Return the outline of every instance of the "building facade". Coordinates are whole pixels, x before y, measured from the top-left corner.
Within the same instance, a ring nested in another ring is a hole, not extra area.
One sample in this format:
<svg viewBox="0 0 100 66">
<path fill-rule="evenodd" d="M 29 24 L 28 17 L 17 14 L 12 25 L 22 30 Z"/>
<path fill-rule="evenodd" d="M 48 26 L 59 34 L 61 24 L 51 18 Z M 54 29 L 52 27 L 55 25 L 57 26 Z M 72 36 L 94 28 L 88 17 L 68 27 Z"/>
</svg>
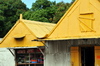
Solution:
<svg viewBox="0 0 100 66">
<path fill-rule="evenodd" d="M 100 23 L 100 10 L 99 5 L 100 7 L 100 1 L 98 0 L 76 0 L 73 4 L 65 14 L 60 20 L 55 27 L 48 35 L 46 38 L 42 39 L 37 39 L 40 41 L 45 41 L 46 46 L 45 49 L 46 49 L 45 56 L 45 61 L 44 66 L 100 66 L 100 25 L 99 27 Z"/>
</svg>

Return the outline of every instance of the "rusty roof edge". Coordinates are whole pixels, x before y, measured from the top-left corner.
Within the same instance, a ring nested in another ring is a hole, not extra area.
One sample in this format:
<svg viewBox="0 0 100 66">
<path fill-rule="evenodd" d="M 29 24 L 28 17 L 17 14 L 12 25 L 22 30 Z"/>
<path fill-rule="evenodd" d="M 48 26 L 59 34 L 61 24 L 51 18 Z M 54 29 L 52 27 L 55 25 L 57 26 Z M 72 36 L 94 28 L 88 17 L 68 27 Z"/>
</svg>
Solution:
<svg viewBox="0 0 100 66">
<path fill-rule="evenodd" d="M 51 29 L 51 31 L 46 38 L 50 36 L 53 32 L 59 25 L 65 17 L 70 11 L 74 6 L 75 5 L 76 5 L 79 0 L 76 0 L 71 6 L 68 10 L 67 12 L 66 10 L 66 12 L 63 16 L 58 22 L 54 28 L 52 31 Z"/>
</svg>

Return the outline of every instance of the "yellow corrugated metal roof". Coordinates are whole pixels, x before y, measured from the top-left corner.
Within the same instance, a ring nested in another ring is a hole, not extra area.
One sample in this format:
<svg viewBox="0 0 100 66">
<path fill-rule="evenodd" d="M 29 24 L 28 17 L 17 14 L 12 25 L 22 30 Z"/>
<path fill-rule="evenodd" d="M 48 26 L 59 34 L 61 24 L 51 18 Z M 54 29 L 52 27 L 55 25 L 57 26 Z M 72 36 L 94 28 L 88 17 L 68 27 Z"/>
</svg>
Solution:
<svg viewBox="0 0 100 66">
<path fill-rule="evenodd" d="M 60 20 L 54 28 L 48 35 L 47 38 L 43 39 L 46 40 L 55 40 L 70 39 L 75 39 L 90 38 L 99 38 L 100 36 L 100 15 L 97 14 L 100 14 L 100 6 L 99 8 L 100 4 L 100 1 L 98 0 L 76 0 L 73 4 L 69 9 Z"/>
<path fill-rule="evenodd" d="M 19 19 L 16 23 L 6 35 L 3 39 L 0 44 L 0 47 L 5 47 L 9 48 L 18 47 L 34 47 L 39 46 L 43 46 L 45 45 L 41 42 L 34 41 L 34 42 L 31 40 L 36 39 L 38 38 L 36 37 L 42 37 L 49 33 L 51 29 L 56 25 L 54 24 L 42 22 L 33 21 L 29 20 Z"/>
<path fill-rule="evenodd" d="M 43 22 L 34 21 L 26 20 L 22 20 L 23 23 L 37 36 L 35 37 L 44 37 L 47 33 L 48 35 L 50 31 L 54 28 L 55 24 Z"/>
</svg>

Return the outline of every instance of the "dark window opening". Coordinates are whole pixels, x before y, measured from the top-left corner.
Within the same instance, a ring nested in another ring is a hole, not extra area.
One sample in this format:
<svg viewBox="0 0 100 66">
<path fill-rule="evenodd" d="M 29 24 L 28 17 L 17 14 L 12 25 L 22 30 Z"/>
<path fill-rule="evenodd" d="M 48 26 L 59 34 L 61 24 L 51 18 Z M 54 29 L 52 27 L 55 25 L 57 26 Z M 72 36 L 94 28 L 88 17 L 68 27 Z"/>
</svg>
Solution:
<svg viewBox="0 0 100 66">
<path fill-rule="evenodd" d="M 94 66 L 94 47 L 81 47 L 81 60 L 82 66 Z"/>
</svg>

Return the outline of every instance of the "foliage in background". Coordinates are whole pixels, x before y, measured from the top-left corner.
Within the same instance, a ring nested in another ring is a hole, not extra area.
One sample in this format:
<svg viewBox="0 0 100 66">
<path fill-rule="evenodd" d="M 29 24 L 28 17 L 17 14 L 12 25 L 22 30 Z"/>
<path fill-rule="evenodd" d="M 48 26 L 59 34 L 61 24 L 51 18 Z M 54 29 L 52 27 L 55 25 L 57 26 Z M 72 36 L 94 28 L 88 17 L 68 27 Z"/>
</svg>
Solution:
<svg viewBox="0 0 100 66">
<path fill-rule="evenodd" d="M 57 23 L 65 13 L 67 11 L 71 4 L 69 3 L 59 2 L 61 3 L 57 3 L 56 7 L 57 5 L 57 7 L 54 17 L 53 16 L 53 21 L 51 22 L 56 23 Z"/>
<path fill-rule="evenodd" d="M 56 1 L 52 2 L 48 0 L 36 0 L 35 4 L 34 2 L 31 9 L 28 9 L 24 3 L 20 0 L 0 0 L 0 37 L 4 37 L 4 36 L 10 29 L 15 23 L 19 18 L 19 14 L 21 14 L 22 12 L 24 19 L 39 21 L 44 22 L 57 23 L 63 15 L 68 9 L 70 6 L 75 0 L 72 0 L 72 3 L 66 3 L 62 2 L 58 3 L 54 2 Z"/>
<path fill-rule="evenodd" d="M 26 5 L 20 0 L 0 0 L 0 37 L 3 37 L 15 23 L 18 19 L 19 18 L 19 14 L 23 13 L 28 10 L 26 7 Z"/>
<path fill-rule="evenodd" d="M 53 17 L 55 13 L 55 10 L 58 8 L 54 5 L 56 5 L 56 2 L 51 2 L 47 0 L 36 0 L 35 4 L 34 2 L 32 6 L 32 7 L 29 11 L 24 14 L 24 18 L 26 19 L 38 21 L 47 22 L 53 22 L 49 19 L 53 18 Z"/>
<path fill-rule="evenodd" d="M 35 1 L 37 2 L 33 3 L 32 8 L 28 11 L 24 13 L 24 17 L 25 19 L 39 21 L 44 22 L 57 23 L 64 14 L 68 9 L 71 5 L 73 3 L 66 3 L 62 2 L 58 3 L 54 2 L 56 1 L 52 2 L 48 0 L 37 0 Z M 71 1 L 73 2 L 75 0 Z"/>
</svg>

